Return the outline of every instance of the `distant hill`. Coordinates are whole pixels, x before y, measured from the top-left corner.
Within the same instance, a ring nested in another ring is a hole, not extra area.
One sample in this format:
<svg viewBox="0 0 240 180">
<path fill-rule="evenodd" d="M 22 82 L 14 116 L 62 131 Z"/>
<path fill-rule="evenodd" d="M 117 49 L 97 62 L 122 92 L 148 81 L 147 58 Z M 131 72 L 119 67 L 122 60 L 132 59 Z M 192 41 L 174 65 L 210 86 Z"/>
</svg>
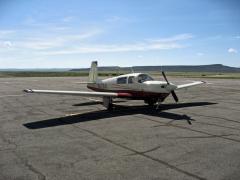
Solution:
<svg viewBox="0 0 240 180">
<path fill-rule="evenodd" d="M 114 72 L 121 71 L 126 71 L 130 72 L 132 68 L 135 72 L 153 71 L 152 72 L 162 71 L 173 72 L 239 72 L 240 74 L 240 68 L 233 67 L 227 66 L 220 64 L 213 64 L 211 65 L 182 65 L 162 66 L 142 66 L 124 67 L 112 66 L 104 67 L 100 67 L 99 66 L 98 71 L 116 71 Z M 77 71 L 88 72 L 89 70 L 89 68 L 80 68 L 78 69 L 72 69 L 69 71 Z"/>
</svg>

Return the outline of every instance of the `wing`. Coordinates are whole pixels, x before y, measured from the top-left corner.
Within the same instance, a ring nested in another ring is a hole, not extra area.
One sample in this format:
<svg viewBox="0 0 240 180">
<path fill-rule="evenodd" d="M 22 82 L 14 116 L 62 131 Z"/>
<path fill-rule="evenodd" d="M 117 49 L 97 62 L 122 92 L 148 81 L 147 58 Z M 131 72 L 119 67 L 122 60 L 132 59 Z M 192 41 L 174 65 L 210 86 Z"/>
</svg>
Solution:
<svg viewBox="0 0 240 180">
<path fill-rule="evenodd" d="M 186 84 L 179 85 L 177 86 L 177 90 L 180 89 L 187 88 L 193 86 L 199 85 L 205 83 L 204 81 L 198 81 L 194 82 Z"/>
<path fill-rule="evenodd" d="M 30 89 L 27 89 L 23 90 L 24 92 L 29 93 L 37 93 L 50 94 L 54 94 L 71 95 L 81 96 L 96 97 L 124 97 L 122 98 L 126 97 L 130 97 L 133 96 L 129 93 L 124 93 L 108 92 L 97 92 L 81 91 L 66 91 L 50 90 L 40 90 Z"/>
</svg>

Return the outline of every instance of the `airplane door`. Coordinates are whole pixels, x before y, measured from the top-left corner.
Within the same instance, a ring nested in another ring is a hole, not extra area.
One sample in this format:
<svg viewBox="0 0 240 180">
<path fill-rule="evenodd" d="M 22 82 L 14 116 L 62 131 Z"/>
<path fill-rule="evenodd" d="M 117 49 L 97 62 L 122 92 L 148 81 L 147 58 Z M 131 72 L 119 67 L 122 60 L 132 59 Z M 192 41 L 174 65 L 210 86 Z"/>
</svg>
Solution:
<svg viewBox="0 0 240 180">
<path fill-rule="evenodd" d="M 129 76 L 128 79 L 128 87 L 133 90 L 143 90 L 138 88 L 140 88 L 139 83 L 137 83 L 137 81 L 135 77 L 133 76 Z"/>
</svg>

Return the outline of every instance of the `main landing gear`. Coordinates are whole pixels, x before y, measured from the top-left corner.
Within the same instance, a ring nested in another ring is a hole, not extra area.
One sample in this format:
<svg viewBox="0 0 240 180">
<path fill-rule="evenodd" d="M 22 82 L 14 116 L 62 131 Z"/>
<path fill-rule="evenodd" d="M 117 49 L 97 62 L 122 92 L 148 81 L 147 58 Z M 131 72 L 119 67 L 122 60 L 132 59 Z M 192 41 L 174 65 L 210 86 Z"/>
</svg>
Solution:
<svg viewBox="0 0 240 180">
<path fill-rule="evenodd" d="M 154 107 L 154 105 L 157 105 L 157 108 L 155 109 L 158 109 L 160 105 L 163 100 L 158 98 L 148 98 L 150 99 L 146 99 L 143 101 L 151 107 Z M 103 105 L 106 109 L 110 111 L 113 110 L 113 101 L 112 97 L 103 97 Z"/>
<path fill-rule="evenodd" d="M 150 99 L 146 99 L 143 101 L 151 107 L 155 107 L 153 106 L 156 105 L 156 109 L 159 109 L 159 107 L 163 101 L 163 99 L 159 98 L 148 98 Z"/>
<path fill-rule="evenodd" d="M 113 101 L 111 97 L 103 97 L 103 106 L 107 108 L 107 110 L 111 111 L 113 108 Z"/>
</svg>

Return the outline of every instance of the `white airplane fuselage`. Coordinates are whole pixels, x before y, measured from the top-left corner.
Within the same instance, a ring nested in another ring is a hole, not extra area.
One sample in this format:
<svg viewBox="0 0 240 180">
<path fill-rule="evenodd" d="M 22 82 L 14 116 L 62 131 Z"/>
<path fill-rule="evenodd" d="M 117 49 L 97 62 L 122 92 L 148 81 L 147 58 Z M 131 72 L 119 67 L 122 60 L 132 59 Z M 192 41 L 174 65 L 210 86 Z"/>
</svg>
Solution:
<svg viewBox="0 0 240 180">
<path fill-rule="evenodd" d="M 164 81 L 157 81 L 152 79 L 149 75 L 142 73 L 133 73 L 131 74 L 127 74 L 103 80 L 100 80 L 96 83 L 90 83 L 86 86 L 90 89 L 95 91 L 110 92 L 114 92 L 119 93 L 119 94 L 121 98 L 121 93 L 123 94 L 124 98 L 135 99 L 141 99 L 146 100 L 154 98 L 154 99 L 162 101 L 171 93 L 171 91 L 177 88 L 178 87 L 172 84 L 173 83 L 168 84 Z M 126 95 L 127 93 L 131 94 L 127 97 Z M 141 79 L 143 77 L 146 79 Z"/>
</svg>

